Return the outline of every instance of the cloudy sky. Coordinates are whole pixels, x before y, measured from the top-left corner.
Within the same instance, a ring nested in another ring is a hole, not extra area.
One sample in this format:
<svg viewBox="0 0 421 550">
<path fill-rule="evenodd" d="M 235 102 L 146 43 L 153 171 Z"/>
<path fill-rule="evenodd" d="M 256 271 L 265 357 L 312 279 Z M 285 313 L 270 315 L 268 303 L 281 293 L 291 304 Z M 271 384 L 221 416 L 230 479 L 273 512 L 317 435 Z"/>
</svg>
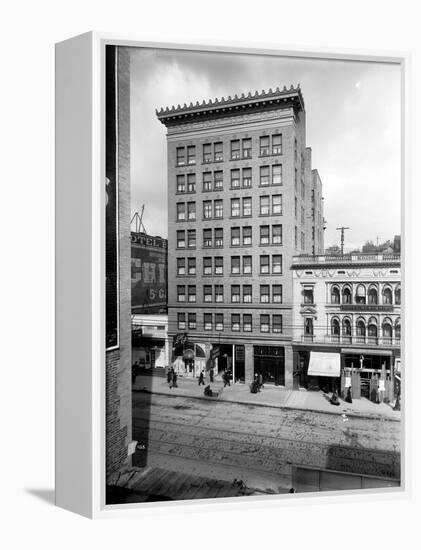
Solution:
<svg viewBox="0 0 421 550">
<path fill-rule="evenodd" d="M 166 129 L 156 118 L 155 109 L 168 106 L 218 98 L 252 91 L 300 84 L 304 98 L 307 118 L 307 146 L 311 147 L 313 167 L 318 169 L 322 180 L 327 226 L 325 237 L 326 246 L 340 242 L 336 227 L 349 226 L 346 236 L 345 248 L 360 247 L 366 240 L 381 241 L 400 233 L 400 69 L 397 65 L 373 63 L 264 56 L 131 48 L 131 157 L 132 213 L 140 210 L 145 203 L 144 224 L 149 234 L 166 236 Z"/>
</svg>

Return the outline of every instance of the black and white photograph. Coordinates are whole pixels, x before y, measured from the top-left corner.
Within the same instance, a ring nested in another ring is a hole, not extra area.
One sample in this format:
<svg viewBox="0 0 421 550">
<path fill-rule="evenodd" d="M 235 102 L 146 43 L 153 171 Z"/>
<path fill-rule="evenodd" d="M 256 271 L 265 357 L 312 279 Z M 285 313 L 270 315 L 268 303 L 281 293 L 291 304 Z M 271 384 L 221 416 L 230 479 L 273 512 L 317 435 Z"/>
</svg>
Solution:
<svg viewBox="0 0 421 550">
<path fill-rule="evenodd" d="M 403 321 L 401 266 L 401 190 L 402 67 L 392 62 L 291 55 L 107 45 L 105 69 L 105 180 L 106 336 L 105 340 L 106 430 L 106 505 L 280 495 L 287 499 L 300 494 L 402 490 L 403 407 L 405 399 L 401 353 L 401 325 Z"/>
</svg>

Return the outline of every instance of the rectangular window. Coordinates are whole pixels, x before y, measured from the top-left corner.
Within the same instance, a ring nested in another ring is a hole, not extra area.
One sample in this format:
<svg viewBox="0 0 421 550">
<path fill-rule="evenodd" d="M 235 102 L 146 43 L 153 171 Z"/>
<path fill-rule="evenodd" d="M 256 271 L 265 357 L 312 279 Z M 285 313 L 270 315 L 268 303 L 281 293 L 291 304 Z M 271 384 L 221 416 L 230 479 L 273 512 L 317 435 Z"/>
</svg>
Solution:
<svg viewBox="0 0 421 550">
<path fill-rule="evenodd" d="M 240 257 L 238 256 L 232 256 L 231 259 L 231 274 L 236 274 L 234 275 L 240 274 Z"/>
<path fill-rule="evenodd" d="M 187 233 L 188 243 L 188 248 L 195 248 L 196 246 L 196 230 L 194 229 L 192 230 L 188 230 Z"/>
<path fill-rule="evenodd" d="M 186 314 L 184 313 L 178 313 L 177 318 L 178 331 L 179 330 L 185 330 L 186 328 Z"/>
<path fill-rule="evenodd" d="M 214 259 L 214 263 L 215 275 L 223 275 L 223 257 L 215 257 Z"/>
<path fill-rule="evenodd" d="M 281 215 L 282 213 L 282 195 L 273 195 L 272 198 L 272 214 L 277 215 Z"/>
<path fill-rule="evenodd" d="M 272 185 L 281 185 L 282 183 L 282 165 L 273 165 L 272 168 Z"/>
<path fill-rule="evenodd" d="M 215 316 L 215 330 L 218 331 L 223 331 L 224 329 L 224 318 L 223 313 L 216 313 Z"/>
<path fill-rule="evenodd" d="M 263 303 L 269 303 L 270 301 L 269 289 L 269 285 L 260 285 L 260 302 Z"/>
<path fill-rule="evenodd" d="M 268 156 L 269 154 L 269 136 L 261 136 L 260 139 L 260 155 L 263 156 Z"/>
<path fill-rule="evenodd" d="M 310 289 L 305 289 L 303 290 L 304 298 L 304 303 L 307 304 L 313 304 L 314 302 L 313 290 L 312 288 Z"/>
<path fill-rule="evenodd" d="M 185 232 L 184 230 L 181 230 L 177 231 L 177 248 L 185 248 L 186 246 L 185 236 Z"/>
<path fill-rule="evenodd" d="M 212 247 L 212 229 L 204 229 L 203 232 L 203 247 Z"/>
<path fill-rule="evenodd" d="M 242 155 L 244 159 L 247 159 L 252 157 L 252 141 L 250 138 L 246 138 L 242 140 Z"/>
<path fill-rule="evenodd" d="M 215 285 L 215 302 L 218 303 L 223 303 L 224 299 L 224 289 L 223 285 Z"/>
<path fill-rule="evenodd" d="M 207 303 L 212 302 L 212 286 L 210 285 L 204 285 L 203 288 L 203 301 Z"/>
<path fill-rule="evenodd" d="M 231 317 L 231 330 L 236 332 L 240 330 L 240 315 L 238 314 L 232 314 Z"/>
<path fill-rule="evenodd" d="M 234 189 L 239 188 L 240 186 L 240 170 L 238 169 L 232 169 L 231 172 L 231 188 Z"/>
<path fill-rule="evenodd" d="M 215 242 L 215 247 L 223 247 L 223 229 L 221 228 L 217 228 L 214 230 Z"/>
<path fill-rule="evenodd" d="M 187 188 L 188 193 L 195 193 L 196 189 L 196 174 L 192 173 L 191 173 L 187 175 L 188 190 Z"/>
<path fill-rule="evenodd" d="M 194 285 L 189 285 L 188 288 L 188 302 L 196 302 L 196 286 Z"/>
<path fill-rule="evenodd" d="M 204 313 L 204 330 L 212 330 L 212 314 L 210 313 Z"/>
<path fill-rule="evenodd" d="M 211 162 L 211 144 L 204 144 L 203 147 L 203 163 L 207 163 Z"/>
<path fill-rule="evenodd" d="M 268 245 L 270 244 L 269 233 L 269 225 L 263 225 L 265 226 L 260 226 L 260 245 Z"/>
<path fill-rule="evenodd" d="M 231 230 L 231 246 L 240 246 L 240 228 L 238 227 L 232 227 Z"/>
<path fill-rule="evenodd" d="M 272 228 L 272 244 L 277 245 L 281 245 L 282 243 L 282 225 L 273 225 Z"/>
<path fill-rule="evenodd" d="M 252 285 L 243 285 L 243 303 L 252 303 Z"/>
<path fill-rule="evenodd" d="M 177 258 L 177 274 L 180 275 L 185 275 L 186 271 L 185 264 L 185 258 Z"/>
<path fill-rule="evenodd" d="M 240 199 L 238 198 L 234 198 L 236 199 L 231 199 L 231 217 L 239 217 L 240 215 Z"/>
<path fill-rule="evenodd" d="M 220 191 L 218 190 L 223 190 L 223 171 L 221 170 L 219 170 L 214 172 L 214 189 Z"/>
<path fill-rule="evenodd" d="M 301 207 L 301 223 L 303 226 L 304 222 L 304 207 Z"/>
<path fill-rule="evenodd" d="M 272 285 L 272 299 L 273 303 L 282 303 L 282 285 Z"/>
<path fill-rule="evenodd" d="M 216 142 L 214 145 L 214 159 L 217 163 L 218 162 L 223 160 L 223 143 L 221 142 Z"/>
<path fill-rule="evenodd" d="M 196 317 L 196 313 L 189 313 L 188 316 L 188 329 L 193 329 L 193 330 L 197 328 Z"/>
<path fill-rule="evenodd" d="M 248 275 L 248 274 L 252 274 L 252 256 L 243 256 L 243 274 Z"/>
<path fill-rule="evenodd" d="M 298 246 L 298 233 L 297 226 L 295 226 L 294 231 L 294 238 L 295 248 L 299 247 Z"/>
<path fill-rule="evenodd" d="M 213 190 L 212 189 L 212 173 L 210 172 L 204 172 L 203 175 L 203 190 L 204 192 Z"/>
<path fill-rule="evenodd" d="M 240 159 L 240 141 L 238 140 L 232 140 L 231 143 L 231 159 L 235 160 L 236 159 Z"/>
<path fill-rule="evenodd" d="M 261 196 L 260 199 L 260 215 L 269 215 L 270 213 L 270 197 L 268 196 Z"/>
<path fill-rule="evenodd" d="M 194 202 L 188 202 L 187 204 L 187 208 L 188 220 L 192 221 L 195 220 L 196 220 L 196 203 Z"/>
<path fill-rule="evenodd" d="M 231 302 L 234 303 L 239 303 L 240 301 L 240 285 L 231 285 Z"/>
<path fill-rule="evenodd" d="M 275 333 L 282 333 L 282 315 L 273 315 L 272 318 L 272 332 Z"/>
<path fill-rule="evenodd" d="M 223 200 L 215 200 L 214 203 L 214 217 L 215 219 L 219 219 L 223 218 Z"/>
<path fill-rule="evenodd" d="M 193 165 L 196 163 L 196 159 L 195 146 L 188 146 L 187 149 L 187 161 L 189 165 Z"/>
<path fill-rule="evenodd" d="M 252 198 L 250 197 L 243 197 L 242 202 L 242 215 L 246 217 L 247 216 L 251 216 L 252 214 Z"/>
<path fill-rule="evenodd" d="M 272 273 L 275 274 L 281 274 L 282 272 L 282 256 L 280 255 L 273 255 L 272 258 Z"/>
<path fill-rule="evenodd" d="M 247 168 L 243 168 L 242 173 L 242 187 L 245 188 L 251 188 L 252 186 L 252 169 L 248 167 Z"/>
<path fill-rule="evenodd" d="M 250 226 L 244 226 L 243 229 L 243 245 L 246 246 L 251 246 L 252 244 L 252 227 Z"/>
<path fill-rule="evenodd" d="M 185 219 L 185 203 L 177 203 L 176 207 L 177 211 L 177 221 L 184 221 Z"/>
<path fill-rule="evenodd" d="M 261 315 L 260 316 L 260 331 L 263 332 L 269 332 L 270 328 L 270 324 L 269 315 L 263 314 Z"/>
<path fill-rule="evenodd" d="M 298 147 L 297 140 L 295 137 L 294 144 L 294 156 L 296 162 L 297 160 L 297 155 Z"/>
<path fill-rule="evenodd" d="M 260 183 L 259 181 L 260 186 L 268 186 L 270 182 L 269 177 L 270 179 L 270 170 L 269 166 L 261 166 L 260 169 Z"/>
<path fill-rule="evenodd" d="M 183 285 L 178 285 L 177 288 L 177 302 L 185 302 L 186 297 L 185 290 L 185 286 Z"/>
<path fill-rule="evenodd" d="M 185 182 L 185 175 L 177 175 L 177 193 L 183 193 L 186 191 Z"/>
<path fill-rule="evenodd" d="M 272 135 L 272 154 L 277 155 L 283 154 L 282 153 L 282 134 Z"/>
<path fill-rule="evenodd" d="M 243 314 L 243 331 L 246 332 L 251 332 L 252 330 L 252 315 L 250 314 Z"/>
<path fill-rule="evenodd" d="M 203 201 L 203 215 L 204 219 L 211 219 L 212 217 L 212 201 L 210 201 L 206 200 L 208 201 Z"/>
<path fill-rule="evenodd" d="M 185 148 L 183 147 L 177 147 L 176 152 L 176 158 L 177 166 L 180 166 L 185 165 Z"/>
<path fill-rule="evenodd" d="M 305 248 L 305 235 L 302 231 L 301 233 L 301 250 L 304 250 Z"/>
<path fill-rule="evenodd" d="M 188 275 L 195 275 L 196 273 L 196 258 L 188 258 Z"/>
<path fill-rule="evenodd" d="M 269 274 L 269 256 L 267 255 L 261 255 L 260 258 L 260 273 L 263 274 Z"/>
<path fill-rule="evenodd" d="M 210 257 L 204 257 L 203 260 L 203 274 L 206 275 L 211 275 L 212 273 L 212 258 Z"/>
</svg>

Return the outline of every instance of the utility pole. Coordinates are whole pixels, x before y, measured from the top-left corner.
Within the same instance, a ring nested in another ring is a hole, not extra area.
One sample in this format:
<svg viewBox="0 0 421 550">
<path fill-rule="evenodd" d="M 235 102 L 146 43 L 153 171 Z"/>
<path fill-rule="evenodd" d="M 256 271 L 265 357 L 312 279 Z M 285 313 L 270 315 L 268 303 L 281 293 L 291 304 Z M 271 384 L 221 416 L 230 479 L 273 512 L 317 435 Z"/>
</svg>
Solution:
<svg viewBox="0 0 421 550">
<path fill-rule="evenodd" d="M 342 226 L 335 229 L 341 231 L 341 254 L 343 257 L 344 249 L 344 236 L 345 230 L 350 229 L 350 227 L 346 227 Z"/>
</svg>

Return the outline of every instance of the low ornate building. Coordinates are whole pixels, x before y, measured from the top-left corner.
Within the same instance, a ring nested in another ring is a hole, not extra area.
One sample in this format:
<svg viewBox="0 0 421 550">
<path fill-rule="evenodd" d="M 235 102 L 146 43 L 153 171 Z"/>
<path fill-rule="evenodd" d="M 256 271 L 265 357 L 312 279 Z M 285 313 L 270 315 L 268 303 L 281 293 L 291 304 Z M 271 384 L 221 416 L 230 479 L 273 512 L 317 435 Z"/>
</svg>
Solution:
<svg viewBox="0 0 421 550">
<path fill-rule="evenodd" d="M 373 397 L 373 390 L 379 389 L 381 399 L 393 398 L 394 371 L 400 360 L 401 318 L 401 286 L 400 255 L 392 253 L 383 254 L 352 254 L 341 256 L 295 256 L 292 263 L 294 302 L 293 327 L 294 387 L 307 387 L 318 386 L 331 390 L 334 384 L 343 394 L 351 385 L 353 397 Z"/>
</svg>

